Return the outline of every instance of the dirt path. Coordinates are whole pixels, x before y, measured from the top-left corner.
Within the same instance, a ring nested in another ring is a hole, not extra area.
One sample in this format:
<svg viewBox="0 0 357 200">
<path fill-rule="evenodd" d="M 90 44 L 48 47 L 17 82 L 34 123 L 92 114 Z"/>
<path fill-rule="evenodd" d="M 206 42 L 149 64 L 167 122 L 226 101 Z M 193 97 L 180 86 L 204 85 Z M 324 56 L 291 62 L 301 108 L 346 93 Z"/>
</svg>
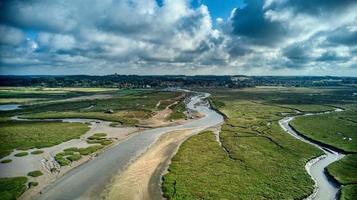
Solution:
<svg viewBox="0 0 357 200">
<path fill-rule="evenodd" d="M 173 125 L 181 124 L 185 121 L 184 119 L 176 120 L 173 122 L 166 120 L 173 111 L 174 110 L 170 109 L 173 105 L 175 105 L 179 103 L 181 98 L 185 98 L 184 97 L 182 94 L 181 96 L 177 97 L 174 102 L 167 106 L 162 110 L 157 112 L 151 117 L 149 119 L 141 120 L 141 124 L 145 125 L 146 126 L 154 128 L 155 127 L 159 127 Z M 161 103 L 161 101 L 159 101 L 156 106 L 157 108 Z"/>
<path fill-rule="evenodd" d="M 176 152 L 181 143 L 187 139 L 190 136 L 201 130 L 191 129 L 190 130 L 176 131 L 168 133 L 159 138 L 159 140 L 146 152 L 142 155 L 123 172 L 114 178 L 112 183 L 105 191 L 103 195 L 105 199 L 137 200 L 150 199 L 156 199 L 154 200 L 162 199 L 161 191 L 158 186 L 160 182 L 162 173 L 167 167 L 172 157 Z"/>
</svg>

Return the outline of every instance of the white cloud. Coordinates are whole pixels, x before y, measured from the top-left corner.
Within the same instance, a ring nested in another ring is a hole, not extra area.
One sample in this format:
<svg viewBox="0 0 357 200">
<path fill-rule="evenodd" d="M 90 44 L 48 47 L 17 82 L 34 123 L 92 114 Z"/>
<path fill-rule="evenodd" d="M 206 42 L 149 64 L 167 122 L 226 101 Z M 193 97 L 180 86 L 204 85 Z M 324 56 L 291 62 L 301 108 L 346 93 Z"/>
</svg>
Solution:
<svg viewBox="0 0 357 200">
<path fill-rule="evenodd" d="M 319 70 L 333 67 L 337 69 L 342 66 L 346 68 L 355 66 L 356 48 L 351 45 L 355 40 L 354 34 L 357 29 L 356 3 L 343 4 L 330 0 L 323 4 L 321 0 L 315 2 L 284 0 L 248 1 L 244 8 L 234 8 L 228 21 L 218 18 L 214 19 L 218 25 L 217 29 L 212 26 L 212 20 L 207 7 L 203 5 L 193 8 L 188 0 L 164 0 L 160 7 L 155 0 L 143 0 L 139 1 L 127 0 L 66 0 L 60 1 L 41 0 L 37 1 L 7 1 L 0 6 L 0 21 L 1 67 L 6 69 L 19 65 L 32 67 L 67 66 L 71 68 L 86 68 L 88 73 L 99 68 L 108 73 L 118 72 L 147 73 L 154 68 L 153 73 L 185 73 L 189 74 L 202 73 L 247 73 L 270 72 L 283 73 L 286 68 L 300 70 L 306 73 L 314 69 Z M 38 31 L 37 37 L 26 40 L 26 30 Z"/>
</svg>

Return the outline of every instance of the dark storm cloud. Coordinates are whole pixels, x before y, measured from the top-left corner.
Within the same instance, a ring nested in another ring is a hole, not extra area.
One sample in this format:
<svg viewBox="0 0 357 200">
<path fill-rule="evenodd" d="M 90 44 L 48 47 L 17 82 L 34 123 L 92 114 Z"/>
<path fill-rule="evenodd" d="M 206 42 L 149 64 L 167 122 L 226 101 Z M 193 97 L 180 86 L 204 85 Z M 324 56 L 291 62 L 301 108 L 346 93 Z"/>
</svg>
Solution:
<svg viewBox="0 0 357 200">
<path fill-rule="evenodd" d="M 299 13 L 306 13 L 312 15 L 319 15 L 327 13 L 336 12 L 342 12 L 348 7 L 356 4 L 356 0 L 288 0 L 284 1 L 278 0 L 273 0 L 271 4 L 268 7 L 271 9 L 279 9 L 290 8 L 294 9 L 294 12 Z"/>
<path fill-rule="evenodd" d="M 311 52 L 309 52 L 310 48 L 303 44 L 297 43 L 282 49 L 283 55 L 289 59 L 294 61 L 297 62 L 307 62 L 308 58 L 309 60 L 309 54 L 310 56 Z"/>
<path fill-rule="evenodd" d="M 332 51 L 328 51 L 324 53 L 320 56 L 320 57 L 316 59 L 317 61 L 326 62 L 332 62 L 336 61 L 341 62 L 345 62 L 351 59 L 351 57 L 347 56 L 339 56 L 336 52 Z"/>
<path fill-rule="evenodd" d="M 349 46 L 356 46 L 357 44 L 357 30 L 349 30 L 345 27 L 340 28 L 328 34 L 327 38 L 328 42 L 332 43 L 334 45 L 339 44 Z"/>
<path fill-rule="evenodd" d="M 239 36 L 246 37 L 244 39 L 252 40 L 252 43 L 267 45 L 271 45 L 274 44 L 281 39 L 283 39 L 286 34 L 286 30 L 284 28 L 283 24 L 277 22 L 273 22 L 268 19 L 264 18 L 264 12 L 263 8 L 264 2 L 263 0 L 255 0 L 247 2 L 246 7 L 242 8 L 238 8 L 235 10 L 231 19 L 232 23 L 232 33 Z"/>
<path fill-rule="evenodd" d="M 313 49 L 307 45 L 303 43 L 295 43 L 283 49 L 282 50 L 283 56 L 287 58 L 285 65 L 290 68 L 303 68 L 310 63 L 313 59 L 311 56 L 311 52 L 309 52 Z"/>
<path fill-rule="evenodd" d="M 74 18 L 74 13 L 71 6 L 68 2 L 63 2 L 55 4 L 51 1 L 46 0 L 42 1 L 30 0 L 15 0 L 11 1 L 1 1 L 0 6 L 0 23 L 19 28 L 24 29 L 34 29 L 43 30 L 51 32 L 65 32 L 73 29 L 76 25 Z"/>
</svg>

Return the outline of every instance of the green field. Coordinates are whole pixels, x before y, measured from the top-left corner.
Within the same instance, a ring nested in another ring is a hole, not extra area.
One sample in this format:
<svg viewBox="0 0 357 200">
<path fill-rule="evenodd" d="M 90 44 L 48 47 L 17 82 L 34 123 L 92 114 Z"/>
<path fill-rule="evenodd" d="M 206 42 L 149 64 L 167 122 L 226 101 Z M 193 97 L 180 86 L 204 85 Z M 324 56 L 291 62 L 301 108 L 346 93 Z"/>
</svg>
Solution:
<svg viewBox="0 0 357 200">
<path fill-rule="evenodd" d="M 98 94 L 106 94 L 116 92 L 118 92 L 118 89 L 112 88 L 56 88 L 34 87 L 0 87 L 0 104 L 19 103 L 23 104 L 36 103 L 40 103 L 48 101 L 64 99 L 68 98 L 89 95 Z"/>
<path fill-rule="evenodd" d="M 354 185 L 350 185 L 342 186 L 341 192 L 341 196 L 340 199 L 343 200 L 355 200 L 355 199 L 357 195 L 357 184 L 352 184 Z"/>
<path fill-rule="evenodd" d="M 357 117 L 355 116 L 350 120 L 345 120 L 349 117 L 352 117 L 348 113 L 342 112 L 340 113 L 333 113 L 329 114 L 321 115 L 308 116 L 298 117 L 290 123 L 291 125 L 301 133 L 313 139 L 330 145 L 347 152 L 352 152 L 357 153 Z"/>
<path fill-rule="evenodd" d="M 21 149 L 40 148 L 52 146 L 69 140 L 77 138 L 84 133 L 90 129 L 87 126 L 87 125 L 79 123 L 73 123 L 51 122 L 26 122 L 22 121 L 16 122 L 7 122 L 0 122 L 0 156 L 1 158 L 7 155 L 13 151 L 13 149 Z"/>
<path fill-rule="evenodd" d="M 0 178 L 0 199 L 3 200 L 13 200 L 20 196 L 26 189 L 27 178 L 25 177 L 15 177 L 13 178 Z"/>
<path fill-rule="evenodd" d="M 307 161 L 314 157 L 321 155 L 321 151 L 312 146 L 297 140 L 286 133 L 279 127 L 278 120 L 284 117 L 283 114 L 296 114 L 296 111 L 315 112 L 334 110 L 336 106 L 343 106 L 353 104 L 356 98 L 351 96 L 351 89 L 345 88 L 326 89 L 322 88 L 298 88 L 267 87 L 263 88 L 253 88 L 237 90 L 203 90 L 212 93 L 211 101 L 214 107 L 224 113 L 227 117 L 220 134 L 220 139 L 223 146 L 219 146 L 212 132 L 205 132 L 192 137 L 183 144 L 174 158 L 169 168 L 169 173 L 164 176 L 163 187 L 164 195 L 169 199 L 301 199 L 309 195 L 313 189 L 313 182 L 304 167 Z"/>
<path fill-rule="evenodd" d="M 138 123 L 138 120 L 132 117 L 133 116 L 137 116 L 137 118 L 144 118 L 149 117 L 150 113 L 143 111 L 133 111 L 129 113 L 117 112 L 118 113 L 109 114 L 102 112 L 70 112 L 72 111 L 64 112 L 57 112 L 51 111 L 49 112 L 45 112 L 33 114 L 29 114 L 22 117 L 24 117 L 28 119 L 54 119 L 73 118 L 77 118 L 96 119 L 108 121 L 118 122 L 123 125 L 134 125 Z"/>
</svg>

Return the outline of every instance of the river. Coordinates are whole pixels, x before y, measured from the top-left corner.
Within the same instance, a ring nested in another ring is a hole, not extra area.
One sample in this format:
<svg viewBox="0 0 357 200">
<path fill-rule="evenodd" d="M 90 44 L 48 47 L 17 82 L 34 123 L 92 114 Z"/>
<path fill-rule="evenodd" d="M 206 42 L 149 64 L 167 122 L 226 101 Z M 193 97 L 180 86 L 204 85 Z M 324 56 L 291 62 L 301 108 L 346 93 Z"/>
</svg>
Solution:
<svg viewBox="0 0 357 200">
<path fill-rule="evenodd" d="M 317 158 L 311 160 L 307 163 L 305 167 L 307 171 L 314 181 L 315 183 L 315 188 L 313 192 L 310 196 L 305 199 L 310 200 L 334 200 L 338 198 L 338 194 L 339 192 L 340 186 L 328 177 L 325 172 L 325 168 L 332 163 L 343 158 L 345 154 L 342 154 L 331 149 L 323 147 L 311 140 L 306 139 L 298 134 L 297 132 L 293 130 L 289 123 L 292 120 L 297 116 L 289 116 L 284 118 L 279 121 L 279 125 L 288 133 L 294 137 L 302 141 L 315 146 L 323 151 L 325 154 Z M 320 114 L 327 114 L 331 112 L 326 112 L 324 113 L 317 113 Z M 314 115 L 312 114 L 304 114 L 307 115 Z M 336 111 L 342 111 L 337 109 Z"/>
<path fill-rule="evenodd" d="M 179 130 L 192 129 L 197 129 L 202 130 L 214 126 L 223 122 L 223 117 L 219 114 L 211 109 L 206 99 L 210 95 L 205 93 L 198 93 L 192 96 L 187 104 L 188 109 L 196 111 L 204 115 L 202 118 L 192 121 L 187 122 L 186 124 L 175 126 L 158 128 L 142 131 L 137 133 L 125 140 L 105 151 L 92 160 L 72 170 L 45 188 L 37 198 L 40 199 L 67 199 L 101 199 L 100 195 L 105 188 L 110 182 L 113 176 L 117 174 L 119 170 L 123 170 L 134 160 L 141 154 L 145 152 L 159 137 L 166 133 Z"/>
<path fill-rule="evenodd" d="M 19 109 L 19 107 L 22 105 L 20 104 L 2 104 L 4 105 L 0 105 L 0 111 L 7 111 Z"/>
</svg>

